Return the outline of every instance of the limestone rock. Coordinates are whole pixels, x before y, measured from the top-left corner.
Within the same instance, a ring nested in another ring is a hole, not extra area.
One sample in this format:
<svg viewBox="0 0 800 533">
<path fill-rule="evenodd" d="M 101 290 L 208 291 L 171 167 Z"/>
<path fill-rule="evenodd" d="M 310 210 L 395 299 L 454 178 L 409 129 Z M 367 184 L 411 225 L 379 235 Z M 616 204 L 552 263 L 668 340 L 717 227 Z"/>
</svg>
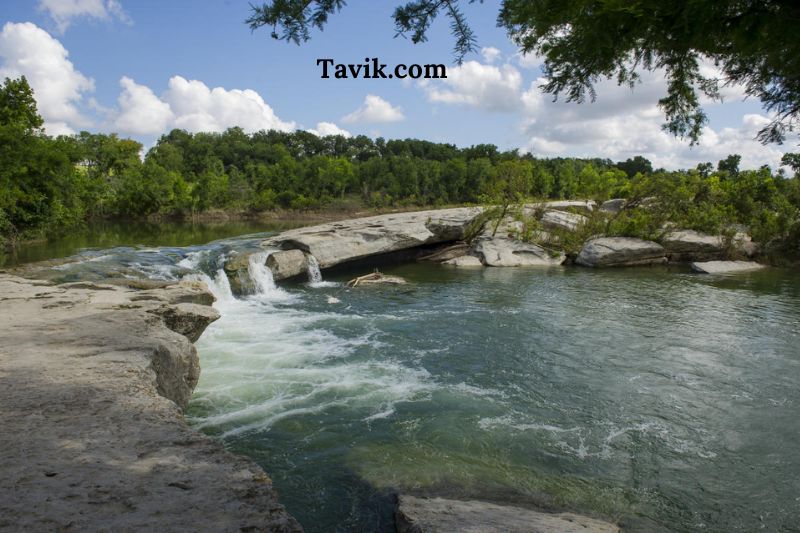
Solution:
<svg viewBox="0 0 800 533">
<path fill-rule="evenodd" d="M 308 261 L 306 255 L 300 250 L 294 249 L 275 252 L 268 256 L 266 262 L 266 266 L 271 270 L 274 280 L 278 281 L 291 278 L 308 272 Z"/>
<path fill-rule="evenodd" d="M 213 309 L 202 311 L 193 303 L 167 304 L 185 289 L 177 285 L 138 291 L 125 287 L 45 286 L 0 273 L 0 406 L 0 529 L 32 531 L 182 531 L 201 529 L 211 531 L 299 531 L 303 530 L 278 502 L 269 477 L 251 460 L 227 452 L 222 444 L 189 428 L 181 415 L 200 373 L 196 348 L 181 331 L 195 338 L 216 315 Z M 134 299 L 148 292 L 151 299 Z"/>
<path fill-rule="evenodd" d="M 605 201 L 601 205 L 599 210 L 610 213 L 615 214 L 619 213 L 624 207 L 626 203 L 626 199 L 622 198 L 616 198 Z"/>
<path fill-rule="evenodd" d="M 575 261 L 582 266 L 595 267 L 628 266 L 664 263 L 666 260 L 664 247 L 657 243 L 636 238 L 622 237 L 600 237 L 587 241 Z"/>
<path fill-rule="evenodd" d="M 382 215 L 294 229 L 282 233 L 263 242 L 261 246 L 285 249 L 298 249 L 314 255 L 322 269 L 358 259 L 417 247 L 422 245 L 453 241 L 463 239 L 470 224 L 481 212 L 481 208 L 456 208 Z"/>
<path fill-rule="evenodd" d="M 418 261 L 441 262 L 445 262 L 465 255 L 469 250 L 469 245 L 463 242 L 461 242 L 453 245 L 445 246 L 432 253 L 419 258 Z"/>
<path fill-rule="evenodd" d="M 483 267 L 483 264 L 479 258 L 471 255 L 464 255 L 443 262 L 443 264 L 461 267 Z"/>
<path fill-rule="evenodd" d="M 249 263 L 251 254 L 245 253 L 237 253 L 224 262 L 223 269 L 228 278 L 232 293 L 236 295 L 248 294 L 252 292 L 254 288 L 252 281 L 249 275 Z"/>
<path fill-rule="evenodd" d="M 662 238 L 662 243 L 666 251 L 668 258 L 673 261 L 694 261 L 716 259 L 723 257 L 726 252 L 726 246 L 724 238 L 718 235 L 709 235 L 692 230 L 676 230 L 668 233 Z"/>
<path fill-rule="evenodd" d="M 221 317 L 219 312 L 212 308 L 205 305 L 200 305 L 192 303 L 178 303 L 177 305 L 169 306 L 164 306 L 154 310 L 154 313 L 160 315 L 164 320 L 167 327 L 173 331 L 185 336 L 192 342 L 196 342 L 205 330 L 208 325 Z"/>
<path fill-rule="evenodd" d="M 737 232 L 733 238 L 733 242 L 734 250 L 739 253 L 744 255 L 749 258 L 753 257 L 759 253 L 760 249 L 759 245 L 753 241 L 750 235 L 744 232 Z"/>
<path fill-rule="evenodd" d="M 700 273 L 713 274 L 723 274 L 754 271 L 766 268 L 765 265 L 749 261 L 708 261 L 706 262 L 695 262 L 691 263 L 692 269 Z"/>
<path fill-rule="evenodd" d="M 583 215 L 562 211 L 552 210 L 544 213 L 541 219 L 542 225 L 547 229 L 562 229 L 570 231 L 573 231 L 586 222 L 587 218 Z"/>
<path fill-rule="evenodd" d="M 560 265 L 566 260 L 566 256 L 560 252 L 553 253 L 540 246 L 510 238 L 499 233 L 494 237 L 483 235 L 474 243 L 472 253 L 481 259 L 484 265 L 499 267 L 534 266 L 555 266 Z"/>
<path fill-rule="evenodd" d="M 591 212 L 598 206 L 593 200 L 558 200 L 556 201 L 551 201 L 534 204 L 526 204 L 525 209 L 554 210 L 561 210 L 570 209 L 581 210 Z"/>
<path fill-rule="evenodd" d="M 398 533 L 448 533 L 452 532 L 481 533 L 618 533 L 620 529 L 616 525 L 596 519 L 569 513 L 546 513 L 525 508 L 502 505 L 475 500 L 465 501 L 436 498 L 426 499 L 400 495 L 395 517 Z"/>
</svg>

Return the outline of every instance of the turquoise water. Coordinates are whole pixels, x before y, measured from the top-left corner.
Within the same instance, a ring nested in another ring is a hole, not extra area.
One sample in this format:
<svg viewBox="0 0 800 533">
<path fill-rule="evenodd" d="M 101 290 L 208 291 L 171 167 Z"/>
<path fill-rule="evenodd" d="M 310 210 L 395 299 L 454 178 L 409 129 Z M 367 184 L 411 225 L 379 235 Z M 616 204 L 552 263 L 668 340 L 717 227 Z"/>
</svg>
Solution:
<svg viewBox="0 0 800 533">
<path fill-rule="evenodd" d="M 396 491 L 517 502 L 611 518 L 630 531 L 711 531 L 796 530 L 800 521 L 800 449 L 797 412 L 800 365 L 800 279 L 796 274 L 774 271 L 730 278 L 705 277 L 680 269 L 634 269 L 597 271 L 581 269 L 498 269 L 458 270 L 444 266 L 414 264 L 385 269 L 410 281 L 400 288 L 343 289 L 341 285 L 294 286 L 219 305 L 224 315 L 198 342 L 204 371 L 190 411 L 191 423 L 224 441 L 232 450 L 252 456 L 268 470 L 287 507 L 309 531 L 391 531 L 392 494 Z"/>
<path fill-rule="evenodd" d="M 323 282 L 274 286 L 267 271 L 255 263 L 250 270 L 259 292 L 235 299 L 219 272 L 223 259 L 239 250 L 257 250 L 264 233 L 189 246 L 140 245 L 86 250 L 39 274 L 62 281 L 120 276 L 178 279 L 189 276 L 206 280 L 217 295 L 222 318 L 210 326 L 197 345 L 204 370 L 187 416 L 195 427 L 221 439 L 230 450 L 251 456 L 267 469 L 284 503 L 309 531 L 393 531 L 393 497 L 397 492 L 481 499 L 573 511 L 617 521 L 626 531 L 800 531 L 800 391 L 800 274 L 778 269 L 727 277 L 701 276 L 682 268 L 586 269 L 458 269 L 441 265 L 411 264 L 381 267 L 385 272 L 406 277 L 407 286 L 346 288 L 342 282 L 365 271 L 325 274 Z"/>
</svg>

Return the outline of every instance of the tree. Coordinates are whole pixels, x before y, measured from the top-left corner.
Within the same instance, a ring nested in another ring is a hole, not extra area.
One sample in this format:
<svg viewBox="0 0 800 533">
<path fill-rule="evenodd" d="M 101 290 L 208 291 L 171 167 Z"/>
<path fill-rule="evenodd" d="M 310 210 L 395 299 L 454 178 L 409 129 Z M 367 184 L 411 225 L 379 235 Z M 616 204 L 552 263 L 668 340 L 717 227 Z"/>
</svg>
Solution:
<svg viewBox="0 0 800 533">
<path fill-rule="evenodd" d="M 14 126 L 28 135 L 38 131 L 43 127 L 43 119 L 38 113 L 36 102 L 34 98 L 33 92 L 24 75 L 17 79 L 6 78 L 0 91 L 0 126 Z"/>
<path fill-rule="evenodd" d="M 637 173 L 648 174 L 653 172 L 652 164 L 649 160 L 642 156 L 635 156 L 634 158 L 630 158 L 623 162 L 616 163 L 616 167 L 625 172 L 629 178 L 634 177 Z"/>
<path fill-rule="evenodd" d="M 741 160 L 741 156 L 737 154 L 731 154 L 724 159 L 719 161 L 717 166 L 718 172 L 723 173 L 727 175 L 735 178 L 739 173 L 739 165 Z"/>
<path fill-rule="evenodd" d="M 782 156 L 781 163 L 782 166 L 789 166 L 796 174 L 800 173 L 800 153 L 786 153 Z"/>
<path fill-rule="evenodd" d="M 665 2 L 661 0 L 503 0 L 498 21 L 525 54 L 537 54 L 544 57 L 545 91 L 579 103 L 596 97 L 594 85 L 598 80 L 615 78 L 619 83 L 634 86 L 639 79 L 639 70 L 663 70 L 667 78 L 667 94 L 658 101 L 666 117 L 665 129 L 677 136 L 689 138 L 692 144 L 697 142 L 707 118 L 702 108 L 700 94 L 720 99 L 720 84 L 742 84 L 748 96 L 759 98 L 775 119 L 758 133 L 761 142 L 780 142 L 800 124 L 800 41 L 797 37 L 797 22 L 800 18 L 800 4 L 795 0 L 702 0 Z M 330 16 L 345 6 L 344 0 L 272 0 L 260 6 L 254 6 L 247 22 L 252 30 L 271 25 L 273 38 L 298 43 L 309 40 L 312 28 L 322 29 Z M 476 0 L 409 0 L 395 9 L 393 16 L 398 35 L 410 35 L 413 43 L 423 42 L 433 21 L 440 12 L 450 19 L 459 64 L 467 53 L 476 51 L 477 40 L 459 6 Z M 705 75 L 700 66 L 705 59 L 720 69 L 721 79 Z"/>
</svg>

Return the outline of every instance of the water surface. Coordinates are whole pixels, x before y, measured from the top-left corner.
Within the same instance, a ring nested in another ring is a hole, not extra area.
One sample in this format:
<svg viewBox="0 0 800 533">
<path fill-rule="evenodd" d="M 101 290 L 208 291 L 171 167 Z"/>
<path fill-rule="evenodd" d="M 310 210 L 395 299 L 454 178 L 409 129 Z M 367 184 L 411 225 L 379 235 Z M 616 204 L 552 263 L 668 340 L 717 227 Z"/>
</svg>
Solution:
<svg viewBox="0 0 800 533">
<path fill-rule="evenodd" d="M 309 531 L 392 531 L 393 494 L 401 492 L 481 499 L 572 511 L 614 520 L 630 531 L 800 531 L 800 424 L 798 416 L 800 365 L 800 274 L 778 269 L 727 277 L 695 275 L 684 268 L 640 268 L 612 270 L 495 268 L 460 269 L 439 265 L 409 264 L 383 267 L 386 272 L 408 278 L 407 286 L 346 288 L 342 282 L 363 270 L 324 276 L 324 280 L 275 287 L 260 255 L 249 270 L 258 292 L 234 298 L 220 269 L 227 256 L 257 249 L 266 232 L 189 246 L 177 241 L 87 249 L 40 274 L 57 280 L 96 279 L 112 276 L 205 279 L 216 294 L 222 318 L 210 326 L 197 345 L 203 371 L 187 416 L 195 427 L 221 439 L 229 449 L 252 457 L 268 470 L 284 504 Z"/>
</svg>

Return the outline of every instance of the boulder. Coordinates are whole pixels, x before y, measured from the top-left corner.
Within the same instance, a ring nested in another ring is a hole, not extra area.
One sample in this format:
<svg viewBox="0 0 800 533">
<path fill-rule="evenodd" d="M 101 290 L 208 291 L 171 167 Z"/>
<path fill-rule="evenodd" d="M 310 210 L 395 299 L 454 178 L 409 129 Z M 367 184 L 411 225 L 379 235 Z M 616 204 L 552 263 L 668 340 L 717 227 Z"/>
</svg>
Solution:
<svg viewBox="0 0 800 533">
<path fill-rule="evenodd" d="M 559 200 L 557 201 L 551 201 L 534 204 L 528 204 L 524 206 L 527 209 L 562 210 L 572 208 L 570 209 L 582 210 L 590 212 L 594 210 L 597 206 L 596 202 L 589 200 Z"/>
<path fill-rule="evenodd" d="M 624 207 L 626 203 L 626 199 L 622 198 L 616 198 L 605 201 L 601 205 L 599 210 L 610 213 L 615 214 L 619 213 Z"/>
<path fill-rule="evenodd" d="M 717 235 L 710 235 L 692 230 L 677 230 L 666 233 L 662 240 L 668 258 L 672 261 L 697 261 L 723 258 L 727 251 L 724 237 Z"/>
<path fill-rule="evenodd" d="M 166 326 L 171 330 L 185 336 L 192 342 L 196 342 L 209 324 L 220 318 L 219 312 L 207 305 L 201 305 L 193 303 L 179 303 L 175 305 L 165 305 L 151 311 L 162 317 Z"/>
<path fill-rule="evenodd" d="M 327 268 L 354 260 L 431 244 L 462 240 L 474 219 L 483 211 L 479 208 L 454 208 L 382 215 L 294 229 L 282 233 L 263 242 L 261 246 L 301 250 L 315 256 L 321 268 Z"/>
<path fill-rule="evenodd" d="M 664 263 L 667 261 L 664 248 L 658 243 L 635 238 L 623 237 L 600 237 L 587 241 L 576 259 L 576 263 L 589 267 L 629 266 Z"/>
<path fill-rule="evenodd" d="M 451 532 L 492 533 L 545 533 L 549 532 L 570 533 L 619 533 L 619 527 L 611 523 L 571 513 L 546 513 L 525 508 L 472 500 L 466 501 L 438 498 L 419 498 L 403 495 L 398 497 L 398 506 L 394 516 L 398 533 L 447 533 Z"/>
<path fill-rule="evenodd" d="M 459 257 L 448 260 L 443 262 L 443 264 L 455 266 L 460 267 L 480 267 L 484 266 L 479 258 L 471 255 L 464 255 Z"/>
<path fill-rule="evenodd" d="M 237 253 L 224 262 L 223 269 L 228 278 L 232 293 L 238 295 L 246 294 L 252 292 L 254 288 L 253 283 L 249 275 L 249 260 L 251 254 L 245 253 Z"/>
<path fill-rule="evenodd" d="M 578 214 L 555 210 L 551 210 L 544 213 L 541 219 L 542 226 L 547 229 L 562 229 L 570 231 L 576 230 L 580 225 L 584 224 L 587 220 L 585 216 Z"/>
<path fill-rule="evenodd" d="M 566 256 L 561 252 L 553 252 L 537 245 L 520 241 L 498 233 L 495 237 L 484 235 L 476 240 L 471 253 L 481 259 L 484 265 L 498 267 L 539 266 L 555 266 L 560 265 L 566 260 Z"/>
<path fill-rule="evenodd" d="M 758 244 L 752 241 L 752 239 L 750 235 L 744 232 L 737 232 L 733 238 L 733 246 L 735 251 L 749 258 L 753 257 L 759 253 L 760 249 Z"/>
<path fill-rule="evenodd" d="M 308 273 L 308 260 L 305 253 L 300 250 L 294 249 L 274 252 L 267 257 L 266 265 L 271 271 L 275 281 L 283 280 Z"/>
<path fill-rule="evenodd" d="M 765 268 L 765 265 L 749 261 L 709 261 L 705 262 L 694 262 L 690 264 L 694 271 L 707 274 L 723 274 L 756 271 Z"/>
</svg>

